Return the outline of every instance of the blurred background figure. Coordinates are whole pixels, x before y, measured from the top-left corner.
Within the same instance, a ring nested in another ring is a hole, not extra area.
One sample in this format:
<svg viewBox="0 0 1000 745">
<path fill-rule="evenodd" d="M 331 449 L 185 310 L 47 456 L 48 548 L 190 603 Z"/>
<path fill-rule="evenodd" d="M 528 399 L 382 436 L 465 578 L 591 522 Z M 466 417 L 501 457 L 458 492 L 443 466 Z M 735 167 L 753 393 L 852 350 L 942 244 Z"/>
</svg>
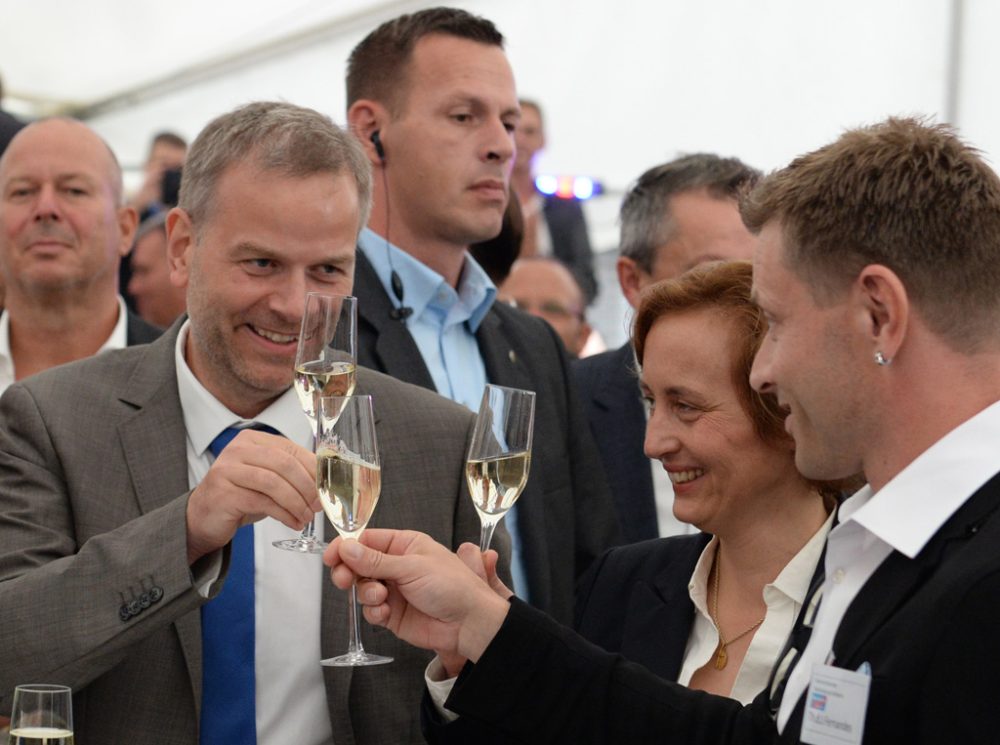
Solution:
<svg viewBox="0 0 1000 745">
<path fill-rule="evenodd" d="M 524 219 L 524 239 L 521 251 L 522 256 L 552 256 L 564 263 L 576 277 L 589 304 L 597 294 L 598 289 L 594 271 L 592 249 L 581 204 L 575 199 L 566 199 L 555 196 L 545 196 L 536 191 L 533 159 L 546 145 L 543 116 L 539 103 L 530 100 L 520 99 L 521 119 L 515 131 L 517 151 L 511 176 L 512 190 L 519 200 Z"/>
<path fill-rule="evenodd" d="M 511 196 L 505 210 L 500 233 L 493 238 L 470 245 L 468 250 L 477 263 L 482 267 L 494 284 L 498 287 L 503 284 L 509 273 L 512 266 L 519 256 L 524 236 L 524 223 L 519 201 Z"/>
<path fill-rule="evenodd" d="M 113 349 L 153 341 L 161 332 L 127 311 L 118 293 L 117 275 L 120 260 L 132 244 L 136 226 L 135 211 L 123 205 L 121 168 L 107 144 L 83 123 L 68 119 L 48 119 L 26 126 L 13 140 L 0 161 L 0 272 L 7 290 L 0 319 L 0 390 L 21 379 L 51 367 Z"/>
<path fill-rule="evenodd" d="M 3 110 L 2 106 L 3 102 L 3 81 L 0 77 L 0 155 L 2 155 L 8 144 L 13 137 L 19 130 L 25 126 L 23 122 L 11 114 Z"/>
<path fill-rule="evenodd" d="M 170 269 L 167 257 L 166 212 L 160 212 L 149 217 L 139 226 L 131 253 L 131 276 L 127 288 L 128 293 L 132 297 L 138 314 L 150 324 L 166 329 L 186 310 L 186 290 L 175 285 L 170 281 Z"/>
<path fill-rule="evenodd" d="M 172 131 L 161 131 L 153 137 L 144 167 L 144 180 L 138 191 L 130 198 L 129 203 L 136 211 L 141 224 L 156 214 L 167 211 L 177 205 L 179 195 L 181 172 L 187 153 L 187 141 Z M 119 285 L 123 290 L 125 301 L 131 311 L 139 312 L 135 299 L 131 293 L 132 252 L 122 259 L 119 271 Z"/>
<path fill-rule="evenodd" d="M 737 159 L 702 153 L 683 156 L 645 171 L 627 194 L 621 207 L 619 257 L 616 265 L 620 287 L 630 306 L 637 308 L 642 289 L 657 281 L 674 278 L 698 264 L 711 260 L 750 259 L 754 240 L 741 221 L 736 200 L 739 190 L 755 182 L 761 173 Z M 626 542 L 687 533 L 694 529 L 674 517 L 672 487 L 661 466 L 642 455 L 646 418 L 640 398 L 634 355 L 630 342 L 620 348 L 582 359 L 573 366 L 579 391 L 609 479 Z"/>
<path fill-rule="evenodd" d="M 187 141 L 177 134 L 169 131 L 163 131 L 156 134 L 153 138 L 144 168 L 144 181 L 139 190 L 132 196 L 130 203 L 136 210 L 141 221 L 158 211 L 163 211 L 177 205 L 180 174 L 187 154 Z"/>
<path fill-rule="evenodd" d="M 573 274 L 560 262 L 552 258 L 535 256 L 518 259 L 513 265 L 507 278 L 498 290 L 498 297 L 522 310 L 545 320 L 556 330 L 568 352 L 578 358 L 592 330 L 585 318 L 585 300 L 583 292 Z"/>
</svg>

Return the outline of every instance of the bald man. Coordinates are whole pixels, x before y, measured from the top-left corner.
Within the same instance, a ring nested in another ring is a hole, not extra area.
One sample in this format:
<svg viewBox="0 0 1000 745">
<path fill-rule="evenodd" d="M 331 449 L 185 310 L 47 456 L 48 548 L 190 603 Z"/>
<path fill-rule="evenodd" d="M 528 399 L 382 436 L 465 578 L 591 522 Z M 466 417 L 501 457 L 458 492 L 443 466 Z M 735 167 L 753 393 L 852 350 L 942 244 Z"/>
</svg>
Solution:
<svg viewBox="0 0 1000 745">
<path fill-rule="evenodd" d="M 122 257 L 131 247 L 137 220 L 135 210 L 123 205 L 121 168 L 107 144 L 84 124 L 70 119 L 48 119 L 29 125 L 16 135 L 0 160 L 0 273 L 6 286 L 5 308 L 0 315 L 0 390 L 25 377 L 60 364 L 90 356 L 102 350 L 153 341 L 160 331 L 128 313 L 118 293 L 118 268 Z"/>
<path fill-rule="evenodd" d="M 585 296 L 575 277 L 560 261 L 545 257 L 528 257 L 517 260 L 513 265 L 507 278 L 498 290 L 498 297 L 533 315 L 541 318 L 549 323 L 560 337 L 568 352 L 578 358 L 588 338 L 591 329 L 585 318 Z"/>
</svg>

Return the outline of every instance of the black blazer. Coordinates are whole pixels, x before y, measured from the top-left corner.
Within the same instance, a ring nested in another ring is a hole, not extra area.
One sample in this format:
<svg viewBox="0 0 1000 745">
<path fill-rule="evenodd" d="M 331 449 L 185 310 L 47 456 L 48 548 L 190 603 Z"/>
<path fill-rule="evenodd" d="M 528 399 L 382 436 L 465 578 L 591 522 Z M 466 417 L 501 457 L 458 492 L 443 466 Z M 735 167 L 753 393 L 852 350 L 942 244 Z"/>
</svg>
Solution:
<svg viewBox="0 0 1000 745">
<path fill-rule="evenodd" d="M 1000 520 L 995 516 L 1000 502 L 1000 473 L 967 500 L 913 560 L 895 552 L 886 559 L 861 590 L 843 618 L 833 643 L 837 666 L 853 670 L 868 661 L 873 673 L 863 741 L 866 745 L 884 744 L 995 743 L 997 739 L 995 708 L 1000 696 L 1000 683 L 993 664 L 1000 656 Z M 798 743 L 805 700 L 804 692 L 782 735 L 777 734 L 765 691 L 749 706 L 665 682 L 642 667 L 598 649 L 515 599 L 502 629 L 476 665 L 467 665 L 449 699 L 449 707 L 466 717 L 491 723 L 520 742 L 733 744 Z"/>
<path fill-rule="evenodd" d="M 631 344 L 627 343 L 620 348 L 575 361 L 573 370 L 582 402 L 610 485 L 625 543 L 632 543 L 658 537 L 658 527 L 653 480 L 650 461 L 643 453 L 646 423 Z"/>
<path fill-rule="evenodd" d="M 700 533 L 652 540 L 615 548 L 603 555 L 590 569 L 578 585 L 575 628 L 583 637 L 610 652 L 618 653 L 668 680 L 676 680 L 682 667 L 684 654 L 695 616 L 695 609 L 688 592 L 689 581 L 700 556 L 711 538 L 710 534 Z"/>
<path fill-rule="evenodd" d="M 543 202 L 543 212 L 552 243 L 553 255 L 565 264 L 575 276 L 589 304 L 597 295 L 598 287 L 593 264 L 593 255 L 586 223 L 580 202 L 574 199 L 564 199 L 548 195 Z"/>
<path fill-rule="evenodd" d="M 619 541 L 620 531 L 596 449 L 582 415 L 570 377 L 568 357 L 550 326 L 541 320 L 496 302 L 483 320 L 476 335 L 489 382 L 537 391 L 532 466 L 528 481 L 518 504 L 518 527 L 522 541 L 524 562 L 532 603 L 567 625 L 572 620 L 575 581 L 599 555 Z M 389 316 L 394 307 L 367 258 L 358 251 L 353 292 L 358 298 L 358 363 L 389 374 L 393 377 L 434 390 L 433 381 L 420 353 L 404 323 Z"/>
<path fill-rule="evenodd" d="M 127 346 L 132 346 L 140 344 L 150 343 L 162 335 L 163 330 L 156 326 L 150 324 L 132 311 L 128 311 L 126 331 L 127 341 Z"/>
</svg>

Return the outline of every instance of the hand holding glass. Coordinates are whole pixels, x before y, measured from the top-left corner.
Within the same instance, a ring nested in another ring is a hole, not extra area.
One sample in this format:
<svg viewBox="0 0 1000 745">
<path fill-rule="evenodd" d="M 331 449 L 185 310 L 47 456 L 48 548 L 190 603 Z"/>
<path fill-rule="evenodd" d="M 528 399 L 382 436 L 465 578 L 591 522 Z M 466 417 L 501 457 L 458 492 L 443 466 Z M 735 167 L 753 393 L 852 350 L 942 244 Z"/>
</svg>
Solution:
<svg viewBox="0 0 1000 745">
<path fill-rule="evenodd" d="M 371 397 L 367 396 L 321 397 L 317 410 L 317 485 L 321 502 L 330 521 L 342 537 L 358 539 L 366 526 L 377 504 L 381 488 L 380 460 L 376 437 Z M 360 624 L 357 609 L 357 589 L 355 584 L 349 594 L 349 646 L 346 654 L 321 661 L 324 666 L 357 666 L 390 663 L 393 658 L 365 653 L 360 638 Z"/>
<path fill-rule="evenodd" d="M 354 391 L 356 371 L 357 313 L 355 297 L 307 293 L 303 317 L 296 353 L 294 385 L 304 412 L 316 430 L 316 410 L 321 396 L 350 396 Z M 306 553 L 321 553 L 327 545 L 315 537 L 315 517 L 297 538 L 273 542 L 279 548 Z"/>
<path fill-rule="evenodd" d="M 529 473 L 532 444 L 535 392 L 487 384 L 484 391 L 467 459 L 466 474 L 470 493 L 481 520 L 480 550 L 485 552 L 489 547 L 495 527 L 513 505 L 523 489 Z"/>
<path fill-rule="evenodd" d="M 70 688 L 58 685 L 35 684 L 37 685 L 20 685 L 15 688 L 11 718 L 9 742 L 15 745 L 72 745 L 73 741 L 72 693 Z"/>
</svg>

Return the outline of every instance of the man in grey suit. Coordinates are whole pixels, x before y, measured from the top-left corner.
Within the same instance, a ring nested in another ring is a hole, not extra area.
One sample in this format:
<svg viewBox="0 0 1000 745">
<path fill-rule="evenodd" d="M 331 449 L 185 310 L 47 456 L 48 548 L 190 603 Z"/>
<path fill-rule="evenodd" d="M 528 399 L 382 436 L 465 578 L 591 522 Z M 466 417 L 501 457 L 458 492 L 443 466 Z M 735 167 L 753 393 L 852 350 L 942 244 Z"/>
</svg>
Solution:
<svg viewBox="0 0 1000 745">
<path fill-rule="evenodd" d="M 369 210 L 371 187 L 370 167 L 354 140 L 318 113 L 287 104 L 259 103 L 243 107 L 210 123 L 192 146 L 179 206 L 167 219 L 173 280 L 187 286 L 189 318 L 179 320 L 159 341 L 50 370 L 12 386 L 0 400 L 0 654 L 0 712 L 9 712 L 14 684 L 39 680 L 73 686 L 77 741 L 89 743 L 284 743 L 419 743 L 418 703 L 428 655 L 380 633 L 365 635 L 369 649 L 396 658 L 392 664 L 371 668 L 323 668 L 318 660 L 343 652 L 347 644 L 346 595 L 331 590 L 318 556 L 279 551 L 270 542 L 302 528 L 318 508 L 311 430 L 291 387 L 293 360 L 306 291 L 350 294 L 357 234 Z M 367 370 L 358 370 L 358 392 L 373 394 L 383 464 L 382 498 L 371 525 L 419 526 L 450 546 L 476 537 L 479 522 L 463 485 L 462 466 L 473 418 L 468 411 L 431 393 Z M 204 646 L 205 612 L 241 586 L 235 568 L 248 558 L 252 606 L 237 621 L 253 620 L 249 649 L 251 694 L 224 707 L 202 705 L 221 681 L 204 668 L 228 640 Z M 207 736 L 206 718 L 238 708 L 250 735 Z M 242 431 L 214 458 L 217 435 L 236 427 Z M 254 430 L 249 425 L 267 425 L 285 436 Z M 237 535 L 249 536 L 249 548 L 237 549 Z"/>
<path fill-rule="evenodd" d="M 494 301 L 496 289 L 468 252 L 469 245 L 498 234 L 506 205 L 519 109 L 512 71 L 502 48 L 503 38 L 491 22 L 458 9 L 434 8 L 390 20 L 369 34 L 351 53 L 347 74 L 348 120 L 373 165 L 375 183 L 373 213 L 360 239 L 354 287 L 359 298 L 359 360 L 363 363 L 477 409 L 486 382 L 537 392 L 532 468 L 521 499 L 505 521 L 514 543 L 512 570 L 518 594 L 568 624 L 572 618 L 574 583 L 590 562 L 618 540 L 618 526 L 598 455 L 573 389 L 567 356 L 552 328 L 538 319 Z"/>
<path fill-rule="evenodd" d="M 128 311 L 117 290 L 120 259 L 130 250 L 136 227 L 136 212 L 123 202 L 122 173 L 114 155 L 103 140 L 81 122 L 57 118 L 30 124 L 16 135 L 0 161 L 0 277 L 6 289 L 0 321 L 0 392 L 14 381 L 56 365 L 90 356 L 104 350 L 153 341 L 161 332 Z"/>
</svg>

